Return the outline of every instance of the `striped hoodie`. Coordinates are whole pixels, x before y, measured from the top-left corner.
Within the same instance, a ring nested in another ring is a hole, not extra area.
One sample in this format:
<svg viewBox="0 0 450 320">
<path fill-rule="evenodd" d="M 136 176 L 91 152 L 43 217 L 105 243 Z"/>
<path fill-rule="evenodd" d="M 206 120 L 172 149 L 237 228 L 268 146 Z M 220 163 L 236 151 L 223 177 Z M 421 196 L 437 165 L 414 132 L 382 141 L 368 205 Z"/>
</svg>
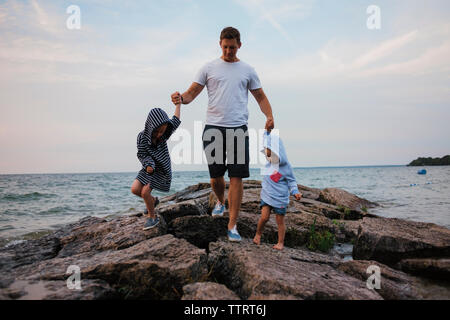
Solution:
<svg viewBox="0 0 450 320">
<path fill-rule="evenodd" d="M 137 139 L 137 156 L 142 165 L 142 169 L 140 170 L 136 179 L 140 181 L 144 186 L 150 183 L 150 188 L 165 192 L 169 192 L 172 178 L 171 161 L 167 145 L 167 141 L 180 124 L 181 120 L 174 115 L 170 120 L 165 111 L 159 108 L 155 108 L 150 111 L 145 124 L 145 129 L 138 134 Z M 166 130 L 156 145 L 152 143 L 152 132 L 157 128 L 167 122 L 168 125 Z M 148 166 L 152 167 L 154 171 L 151 175 L 145 171 Z"/>
</svg>

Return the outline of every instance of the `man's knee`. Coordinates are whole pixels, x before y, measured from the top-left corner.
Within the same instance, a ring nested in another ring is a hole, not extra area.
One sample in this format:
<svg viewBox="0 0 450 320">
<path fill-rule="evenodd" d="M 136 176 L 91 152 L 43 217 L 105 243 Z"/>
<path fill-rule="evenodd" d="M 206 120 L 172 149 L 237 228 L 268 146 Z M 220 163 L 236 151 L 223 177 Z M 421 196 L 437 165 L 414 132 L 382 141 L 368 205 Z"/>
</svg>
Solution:
<svg viewBox="0 0 450 320">
<path fill-rule="evenodd" d="M 230 177 L 230 183 L 233 184 L 242 184 L 243 182 L 243 178 L 239 177 Z"/>
<path fill-rule="evenodd" d="M 219 177 L 211 178 L 211 185 L 216 186 L 220 185 L 225 184 L 225 181 L 223 176 Z"/>
<path fill-rule="evenodd" d="M 241 190 L 242 192 L 243 186 L 243 182 L 242 178 L 238 177 L 230 177 L 230 190 Z"/>
</svg>

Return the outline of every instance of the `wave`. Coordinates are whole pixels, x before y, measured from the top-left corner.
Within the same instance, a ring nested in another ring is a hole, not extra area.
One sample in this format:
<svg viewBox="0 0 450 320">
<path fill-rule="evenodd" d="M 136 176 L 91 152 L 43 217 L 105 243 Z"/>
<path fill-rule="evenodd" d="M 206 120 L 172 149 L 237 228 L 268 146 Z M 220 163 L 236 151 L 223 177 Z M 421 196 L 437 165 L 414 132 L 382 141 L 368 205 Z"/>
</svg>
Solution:
<svg viewBox="0 0 450 320">
<path fill-rule="evenodd" d="M 65 205 L 63 206 L 58 206 L 50 208 L 46 210 L 43 210 L 37 213 L 40 216 L 50 215 L 61 214 L 74 214 L 74 209 L 69 206 Z"/>
<path fill-rule="evenodd" d="M 52 193 L 48 193 L 32 192 L 33 193 L 21 194 L 16 194 L 12 193 L 3 195 L 0 196 L 0 201 L 34 201 L 42 199 L 48 199 L 57 197 L 57 195 Z"/>
</svg>

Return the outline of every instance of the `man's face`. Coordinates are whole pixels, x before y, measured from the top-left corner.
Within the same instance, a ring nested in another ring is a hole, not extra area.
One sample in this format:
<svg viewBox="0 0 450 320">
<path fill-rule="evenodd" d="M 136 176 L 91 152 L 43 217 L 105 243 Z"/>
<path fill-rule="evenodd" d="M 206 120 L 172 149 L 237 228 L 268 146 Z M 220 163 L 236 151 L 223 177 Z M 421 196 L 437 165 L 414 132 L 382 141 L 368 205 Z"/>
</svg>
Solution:
<svg viewBox="0 0 450 320">
<path fill-rule="evenodd" d="M 229 62 L 234 62 L 237 60 L 236 55 L 238 50 L 241 46 L 240 42 L 239 45 L 236 39 L 223 39 L 220 41 L 220 45 L 222 49 L 222 57 L 224 61 Z"/>
</svg>

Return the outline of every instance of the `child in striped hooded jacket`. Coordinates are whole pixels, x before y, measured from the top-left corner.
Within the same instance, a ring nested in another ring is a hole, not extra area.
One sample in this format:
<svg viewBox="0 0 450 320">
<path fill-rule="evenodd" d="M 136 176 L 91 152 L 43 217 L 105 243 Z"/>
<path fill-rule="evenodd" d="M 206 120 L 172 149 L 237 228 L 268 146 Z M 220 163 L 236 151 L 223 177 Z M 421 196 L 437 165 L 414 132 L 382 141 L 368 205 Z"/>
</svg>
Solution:
<svg viewBox="0 0 450 320">
<path fill-rule="evenodd" d="M 167 145 L 167 141 L 181 123 L 180 118 L 180 105 L 176 105 L 175 114 L 170 120 L 165 111 L 159 108 L 150 109 L 145 125 L 145 129 L 138 134 L 137 139 L 137 156 L 142 165 L 142 167 L 131 187 L 131 192 L 136 195 L 143 198 L 147 208 L 147 219 L 143 230 L 151 229 L 159 223 L 159 219 L 155 213 L 154 207 L 159 203 L 159 200 L 151 195 L 153 188 L 165 192 L 169 192 L 172 178 L 171 161 Z"/>
</svg>

